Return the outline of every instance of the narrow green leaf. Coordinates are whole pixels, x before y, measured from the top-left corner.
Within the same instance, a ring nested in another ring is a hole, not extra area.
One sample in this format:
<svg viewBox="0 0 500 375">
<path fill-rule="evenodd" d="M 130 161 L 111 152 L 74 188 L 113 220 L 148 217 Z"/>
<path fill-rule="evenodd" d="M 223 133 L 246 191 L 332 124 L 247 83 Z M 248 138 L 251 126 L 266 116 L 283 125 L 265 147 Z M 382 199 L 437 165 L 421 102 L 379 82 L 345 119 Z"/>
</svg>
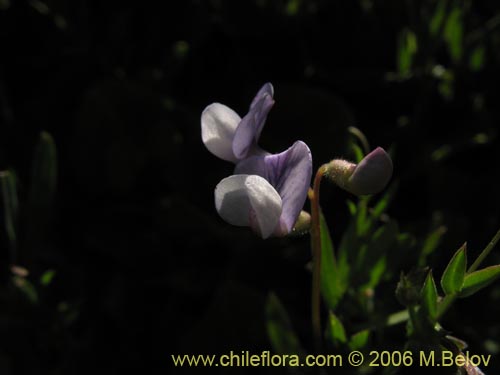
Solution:
<svg viewBox="0 0 500 375">
<path fill-rule="evenodd" d="M 394 182 L 387 188 L 385 193 L 384 194 L 377 202 L 374 206 L 370 213 L 373 218 L 378 219 L 386 210 L 394 197 L 398 187 L 398 183 Z"/>
<path fill-rule="evenodd" d="M 428 235 L 423 244 L 419 261 L 419 265 L 422 266 L 426 263 L 426 259 L 428 255 L 435 251 L 439 245 L 443 236 L 447 229 L 443 226 L 440 226 Z"/>
<path fill-rule="evenodd" d="M 367 329 L 358 332 L 352 335 L 349 340 L 348 345 L 351 351 L 355 350 L 359 350 L 363 349 L 367 345 L 370 334 L 370 331 Z"/>
<path fill-rule="evenodd" d="M 437 302 L 438 298 L 437 289 L 432 275 L 432 271 L 429 272 L 422 288 L 422 306 L 426 311 L 431 319 L 431 320 L 435 320 L 437 316 Z"/>
<path fill-rule="evenodd" d="M 33 188 L 32 193 L 38 196 L 42 194 L 44 198 L 48 195 L 53 195 L 56 186 L 57 174 L 57 156 L 55 143 L 51 135 L 47 132 L 41 132 L 38 144 L 37 145 L 33 159 L 32 170 L 32 179 L 31 183 L 35 185 Z"/>
<path fill-rule="evenodd" d="M 334 310 L 346 289 L 346 283 L 343 277 L 346 273 L 346 270 L 340 270 L 337 263 L 334 253 L 334 249 L 330 234 L 323 214 L 321 212 L 320 217 L 321 245 L 322 252 L 321 259 L 321 290 L 324 301 L 330 310 Z"/>
<path fill-rule="evenodd" d="M 332 340 L 332 343 L 336 346 L 343 344 L 347 342 L 347 340 L 344 327 L 342 323 L 334 313 L 330 311 L 329 315 L 328 324 L 328 329 L 327 333 L 328 337 Z"/>
<path fill-rule="evenodd" d="M 293 329 L 287 312 L 278 298 L 274 293 L 270 293 L 267 299 L 265 313 L 266 311 L 267 330 L 268 336 L 274 351 L 280 354 L 300 354 L 304 353 L 298 338 Z"/>
<path fill-rule="evenodd" d="M 373 289 L 380 281 L 386 271 L 387 261 L 388 254 L 397 241 L 397 237 L 399 230 L 397 222 L 394 220 L 390 220 L 390 221 L 376 230 L 366 248 L 366 251 L 363 257 L 360 256 L 360 261 L 364 263 L 359 265 L 360 274 L 363 274 L 364 278 L 368 278 L 368 282 L 365 286 Z"/>
<path fill-rule="evenodd" d="M 357 206 L 353 201 L 349 200 L 347 200 L 347 204 L 349 211 L 352 217 L 353 216 L 356 214 L 357 210 Z"/>
<path fill-rule="evenodd" d="M 405 309 L 392 314 L 388 316 L 386 322 L 386 326 L 391 326 L 399 324 L 408 321 L 409 317 L 409 313 L 408 309 Z"/>
<path fill-rule="evenodd" d="M 354 153 L 354 159 L 356 163 L 359 163 L 364 157 L 364 153 L 361 147 L 355 143 L 353 141 L 351 144 L 351 147 Z"/>
<path fill-rule="evenodd" d="M 15 258 L 17 237 L 16 232 L 18 212 L 18 201 L 15 175 L 10 171 L 0 171 L 0 185 L 2 197 L 3 218 L 5 225 L 4 229 L 8 239 L 11 256 L 10 262 L 16 262 Z"/>
<path fill-rule="evenodd" d="M 452 60 L 456 63 L 460 61 L 463 53 L 463 29 L 462 14 L 462 10 L 459 4 L 457 3 L 449 14 L 445 25 L 444 34 L 445 41 L 446 41 L 448 46 L 448 50 Z"/>
<path fill-rule="evenodd" d="M 48 286 L 52 281 L 56 273 L 55 270 L 51 269 L 50 269 L 48 270 L 47 270 L 41 275 L 40 280 L 40 284 L 44 286 Z"/>
<path fill-rule="evenodd" d="M 367 216 L 368 208 L 368 203 L 369 197 L 361 197 L 358 202 L 358 206 L 356 220 L 356 233 L 358 237 L 364 236 L 370 229 L 372 225 L 372 220 Z"/>
<path fill-rule="evenodd" d="M 482 289 L 490 284 L 497 279 L 500 275 L 500 265 L 495 265 L 467 274 L 465 277 L 462 289 L 459 296 L 463 298 L 471 295 Z"/>
<path fill-rule="evenodd" d="M 456 252 L 448 264 L 444 272 L 441 279 L 441 285 L 445 294 L 451 294 L 456 293 L 460 291 L 464 282 L 467 264 L 466 251 L 466 243 L 464 243 L 460 249 Z"/>
<path fill-rule="evenodd" d="M 23 255 L 28 262 L 32 257 L 31 251 L 45 241 L 51 223 L 53 202 L 54 201 L 57 178 L 57 155 L 55 143 L 51 135 L 46 132 L 41 132 L 40 137 L 33 156 L 29 195 L 27 208 L 26 239 Z"/>
<path fill-rule="evenodd" d="M 33 285 L 29 280 L 23 277 L 18 276 L 14 276 L 12 279 L 13 283 L 18 289 L 31 303 L 36 304 L 38 301 L 38 294 L 35 287 Z"/>
<path fill-rule="evenodd" d="M 397 60 L 397 65 L 399 74 L 405 76 L 410 74 L 411 72 L 413 61 L 418 49 L 417 37 L 415 33 L 409 29 L 403 29 L 399 35 L 398 47 Z"/>
<path fill-rule="evenodd" d="M 433 15 L 429 24 L 429 29 L 430 35 L 434 37 L 437 36 L 444 20 L 446 11 L 446 1 L 439 1 L 436 3 L 436 7 Z"/>
<path fill-rule="evenodd" d="M 469 60 L 469 65 L 470 69 L 474 72 L 481 70 L 484 64 L 485 56 L 485 50 L 484 46 L 480 45 L 475 48 L 474 49 L 471 53 Z"/>
</svg>

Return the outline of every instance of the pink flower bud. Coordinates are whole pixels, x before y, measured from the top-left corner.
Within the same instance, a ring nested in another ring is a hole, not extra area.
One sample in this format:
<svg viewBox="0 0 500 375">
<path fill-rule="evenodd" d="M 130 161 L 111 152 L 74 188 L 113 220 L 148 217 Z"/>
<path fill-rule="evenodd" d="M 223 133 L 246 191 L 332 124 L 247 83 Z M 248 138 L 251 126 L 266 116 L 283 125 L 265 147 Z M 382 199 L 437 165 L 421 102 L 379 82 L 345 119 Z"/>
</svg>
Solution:
<svg viewBox="0 0 500 375">
<path fill-rule="evenodd" d="M 335 183 L 340 187 L 356 195 L 364 195 L 375 194 L 381 191 L 387 184 L 392 176 L 393 168 L 392 160 L 382 147 L 378 147 L 366 156 L 363 159 L 358 165 L 341 159 L 336 159 L 327 164 L 326 176 L 330 178 Z"/>
</svg>

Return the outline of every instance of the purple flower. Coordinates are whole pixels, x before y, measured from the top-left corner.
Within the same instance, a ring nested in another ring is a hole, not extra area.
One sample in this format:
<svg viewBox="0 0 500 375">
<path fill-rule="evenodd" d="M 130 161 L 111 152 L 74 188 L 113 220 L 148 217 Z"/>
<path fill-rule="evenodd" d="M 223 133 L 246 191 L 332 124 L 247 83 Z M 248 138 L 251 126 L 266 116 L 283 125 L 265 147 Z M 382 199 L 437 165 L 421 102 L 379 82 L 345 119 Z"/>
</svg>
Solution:
<svg viewBox="0 0 500 375">
<path fill-rule="evenodd" d="M 284 236 L 291 232 L 304 204 L 306 199 L 312 173 L 312 157 L 308 147 L 303 141 L 297 141 L 287 150 L 279 154 L 257 155 L 245 159 L 238 164 L 235 169 L 235 174 L 222 180 L 215 189 L 215 198 L 216 208 L 220 216 L 228 223 L 239 226 L 249 226 L 264 239 L 272 235 L 277 236 Z"/>
<path fill-rule="evenodd" d="M 242 119 L 238 114 L 228 107 L 219 103 L 214 103 L 206 107 L 202 114 L 201 119 L 202 140 L 208 150 L 221 159 L 235 163 L 248 157 L 254 155 L 260 155 L 265 153 L 257 144 L 260 135 L 268 114 L 274 103 L 273 96 L 273 87 L 270 83 L 266 83 L 261 88 L 251 103 L 249 111 Z"/>
<path fill-rule="evenodd" d="M 235 174 L 222 180 L 215 189 L 215 202 L 218 213 L 228 223 L 239 226 L 249 226 L 264 239 L 272 235 L 283 236 L 292 231 L 306 199 L 312 173 L 312 160 L 310 151 L 305 143 L 298 141 L 287 150 L 278 154 L 272 154 L 261 149 L 257 143 L 268 114 L 274 103 L 273 96 L 273 86 L 267 82 L 259 91 L 251 103 L 249 111 L 242 119 L 230 108 L 220 103 L 214 103 L 205 108 L 201 117 L 202 140 L 209 151 L 220 158 L 235 163 Z"/>
</svg>

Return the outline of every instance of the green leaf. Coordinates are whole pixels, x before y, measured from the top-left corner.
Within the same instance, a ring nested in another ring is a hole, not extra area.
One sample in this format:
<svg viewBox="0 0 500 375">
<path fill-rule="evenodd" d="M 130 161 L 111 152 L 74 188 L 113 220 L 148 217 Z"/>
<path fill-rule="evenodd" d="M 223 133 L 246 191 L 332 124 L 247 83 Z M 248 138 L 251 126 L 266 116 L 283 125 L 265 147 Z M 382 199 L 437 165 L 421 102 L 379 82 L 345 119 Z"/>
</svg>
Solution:
<svg viewBox="0 0 500 375">
<path fill-rule="evenodd" d="M 333 344 L 336 346 L 343 344 L 347 342 L 347 340 L 344 327 L 342 323 L 334 313 L 330 311 L 329 314 L 328 325 L 327 336 L 331 339 Z"/>
<path fill-rule="evenodd" d="M 354 159 L 356 163 L 359 163 L 364 157 L 364 153 L 361 147 L 355 143 L 353 141 L 351 144 L 351 147 L 354 153 Z"/>
<path fill-rule="evenodd" d="M 367 329 L 358 332 L 352 335 L 349 340 L 348 344 L 349 348 L 351 351 L 355 350 L 359 350 L 364 348 L 367 345 L 370 334 L 370 331 Z"/>
<path fill-rule="evenodd" d="M 347 271 L 346 269 L 340 269 L 336 261 L 334 253 L 334 249 L 330 234 L 324 217 L 322 213 L 320 213 L 320 223 L 321 247 L 322 251 L 321 260 L 321 290 L 324 301 L 330 310 L 334 310 L 345 292 L 347 287 L 345 279 Z"/>
<path fill-rule="evenodd" d="M 452 61 L 456 63 L 459 62 L 462 57 L 463 51 L 463 33 L 462 10 L 460 6 L 457 2 L 454 7 L 448 16 L 445 26 L 444 33 L 444 38 L 447 43 L 449 53 Z"/>
<path fill-rule="evenodd" d="M 265 313 L 266 311 L 267 330 L 268 336 L 274 351 L 280 354 L 302 354 L 304 351 L 301 346 L 299 340 L 292 327 L 288 314 L 279 299 L 274 293 L 270 293 L 267 299 Z"/>
<path fill-rule="evenodd" d="M 454 255 L 448 264 L 442 276 L 441 281 L 441 285 L 446 295 L 456 293 L 460 291 L 464 282 L 465 275 L 466 271 L 467 262 L 466 253 L 466 242 Z"/>
<path fill-rule="evenodd" d="M 12 279 L 13 283 L 21 292 L 27 298 L 30 303 L 36 304 L 38 301 L 38 294 L 35 288 L 31 282 L 27 279 L 23 277 L 18 276 L 14 276 Z"/>
<path fill-rule="evenodd" d="M 435 251 L 439 245 L 443 236 L 447 229 L 443 226 L 440 226 L 428 235 L 423 244 L 419 261 L 419 265 L 422 266 L 426 263 L 426 259 L 428 255 Z"/>
<path fill-rule="evenodd" d="M 297 15 L 300 9 L 301 1 L 302 0 L 289 0 L 285 8 L 285 13 L 289 16 L 293 16 Z"/>
<path fill-rule="evenodd" d="M 40 284 L 44 286 L 48 286 L 52 281 L 56 273 L 55 270 L 50 269 L 48 270 L 47 270 L 41 275 L 40 280 Z"/>
<path fill-rule="evenodd" d="M 16 233 L 17 229 L 18 205 L 18 201 L 16 185 L 16 179 L 14 175 L 11 171 L 0 171 L 0 185 L 2 197 L 3 218 L 5 225 L 5 231 L 8 240 L 12 258 L 15 258 L 17 237 Z M 15 262 L 15 259 L 11 259 L 10 262 Z"/>
<path fill-rule="evenodd" d="M 405 28 L 400 32 L 399 37 L 397 59 L 397 65 L 399 74 L 403 76 L 407 76 L 411 73 L 414 57 L 417 53 L 418 47 L 417 37 L 415 33 L 409 29 Z"/>
<path fill-rule="evenodd" d="M 484 64 L 485 56 L 485 50 L 484 46 L 480 45 L 475 48 L 474 49 L 471 53 L 469 60 L 469 65 L 470 69 L 474 72 L 481 70 Z"/>
<path fill-rule="evenodd" d="M 347 204 L 349 211 L 352 217 L 353 216 L 356 214 L 357 210 L 357 206 L 353 201 L 349 200 L 347 200 Z"/>
<path fill-rule="evenodd" d="M 46 132 L 41 132 L 40 137 L 33 156 L 29 196 L 27 208 L 27 220 L 25 254 L 28 261 L 31 257 L 28 253 L 40 245 L 44 241 L 51 222 L 52 210 L 56 187 L 57 179 L 57 155 L 55 143 L 51 135 Z"/>
<path fill-rule="evenodd" d="M 398 183 L 394 182 L 387 188 L 385 193 L 384 194 L 378 201 L 374 206 L 370 213 L 373 218 L 377 219 L 386 211 L 396 192 L 398 187 Z"/>
<path fill-rule="evenodd" d="M 370 230 L 373 223 L 371 219 L 367 214 L 368 210 L 368 205 L 369 197 L 361 197 L 358 202 L 358 206 L 356 220 L 356 235 L 359 237 L 366 235 Z"/>
<path fill-rule="evenodd" d="M 373 235 L 371 240 L 367 247 L 362 259 L 360 259 L 363 263 L 359 268 L 361 273 L 368 276 L 368 282 L 365 286 L 373 289 L 380 281 L 386 270 L 388 253 L 396 243 L 399 230 L 398 223 L 394 220 L 390 220 L 388 223 L 377 229 Z"/>
<path fill-rule="evenodd" d="M 438 34 L 440 30 L 445 17 L 446 7 L 446 1 L 438 1 L 433 15 L 429 24 L 429 31 L 431 36 L 436 37 Z"/>
<path fill-rule="evenodd" d="M 467 274 L 465 277 L 462 289 L 459 296 L 463 298 L 471 295 L 482 289 L 490 284 L 497 279 L 500 275 L 500 265 L 495 265 Z"/>
<path fill-rule="evenodd" d="M 432 321 L 435 321 L 437 317 L 437 304 L 438 298 L 437 289 L 432 275 L 432 271 L 429 272 L 422 288 L 422 306 L 428 314 Z"/>
</svg>

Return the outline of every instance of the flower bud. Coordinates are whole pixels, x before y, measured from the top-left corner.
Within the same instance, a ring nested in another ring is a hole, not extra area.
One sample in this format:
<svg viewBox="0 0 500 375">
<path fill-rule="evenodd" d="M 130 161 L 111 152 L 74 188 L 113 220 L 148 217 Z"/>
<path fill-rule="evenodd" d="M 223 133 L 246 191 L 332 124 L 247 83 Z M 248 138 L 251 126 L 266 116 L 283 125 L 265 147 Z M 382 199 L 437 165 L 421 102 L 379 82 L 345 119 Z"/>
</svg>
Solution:
<svg viewBox="0 0 500 375">
<path fill-rule="evenodd" d="M 338 159 L 333 160 L 326 165 L 326 171 L 325 175 L 341 188 L 350 192 L 356 195 L 364 195 L 375 194 L 381 191 L 387 185 L 392 175 L 393 165 L 390 157 L 380 146 L 363 158 L 363 159 L 358 165 L 344 160 Z"/>
<path fill-rule="evenodd" d="M 304 234 L 310 230 L 311 224 L 311 215 L 307 212 L 303 210 L 302 210 L 299 215 L 295 224 L 290 234 L 293 235 L 300 235 Z"/>
</svg>

